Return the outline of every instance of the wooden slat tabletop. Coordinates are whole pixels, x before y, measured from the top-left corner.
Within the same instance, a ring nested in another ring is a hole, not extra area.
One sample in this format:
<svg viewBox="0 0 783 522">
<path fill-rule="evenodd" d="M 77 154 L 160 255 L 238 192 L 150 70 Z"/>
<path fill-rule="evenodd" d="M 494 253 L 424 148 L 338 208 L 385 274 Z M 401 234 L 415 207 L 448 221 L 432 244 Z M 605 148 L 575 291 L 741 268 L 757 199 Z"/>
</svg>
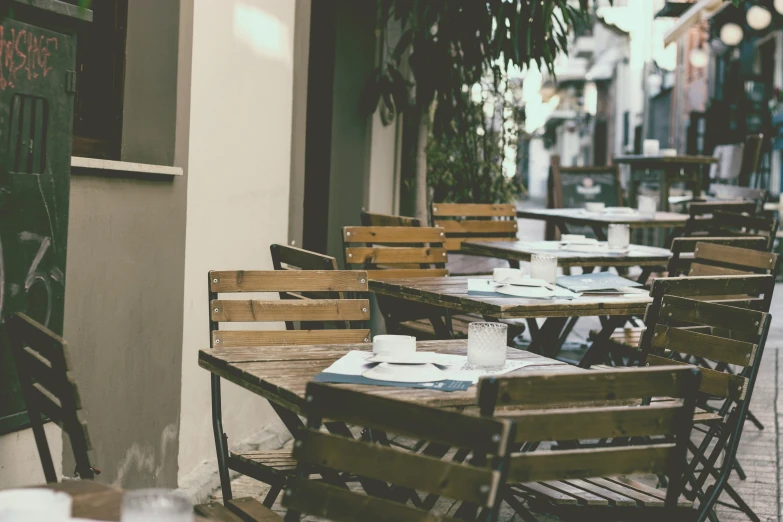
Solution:
<svg viewBox="0 0 783 522">
<path fill-rule="evenodd" d="M 222 348 L 207 349 L 199 351 L 199 365 L 214 373 L 297 413 L 302 413 L 306 385 L 311 379 L 351 350 L 371 351 L 369 344 L 341 345 L 288 346 L 272 347 Z M 472 387 L 466 391 L 445 392 L 432 390 L 362 385 L 334 384 L 375 395 L 387 396 L 434 407 L 463 407 L 476 405 L 476 389 Z M 517 370 L 513 373 L 536 371 L 579 371 L 568 364 L 522 350 L 508 349 L 508 359 L 529 360 L 536 363 Z M 467 340 L 449 340 L 445 341 L 419 341 L 416 350 L 463 355 L 467 354 Z"/>
<path fill-rule="evenodd" d="M 120 521 L 122 499 L 126 491 L 101 483 L 89 480 L 66 480 L 56 484 L 50 484 L 39 486 L 50 490 L 66 492 L 73 498 L 72 509 L 72 517 L 77 518 L 84 518 L 93 520 L 112 521 Z M 195 516 L 195 522 L 207 522 L 206 518 Z"/>
<path fill-rule="evenodd" d="M 508 260 L 529 261 L 533 254 L 549 254 L 557 256 L 559 266 L 666 266 L 672 254 L 670 250 L 662 248 L 640 245 L 630 245 L 629 250 L 625 252 L 612 252 L 607 249 L 595 252 L 583 252 L 562 249 L 559 241 L 525 241 L 521 240 L 512 242 L 474 241 L 466 241 L 462 243 L 462 251 L 469 253 Z M 600 244 L 606 246 L 605 241 Z"/>
<path fill-rule="evenodd" d="M 467 285 L 468 277 L 428 277 L 409 279 L 393 279 L 381 281 L 370 279 L 369 284 L 370 290 L 376 293 L 416 302 L 457 310 L 464 313 L 475 313 L 499 319 L 592 316 L 631 315 L 640 316 L 644 314 L 647 304 L 652 301 L 647 293 L 639 293 L 630 297 L 622 296 L 584 296 L 571 300 L 559 299 L 555 300 L 494 297 L 488 297 L 468 294 Z"/>
<path fill-rule="evenodd" d="M 630 228 L 670 228 L 684 226 L 690 216 L 686 214 L 667 212 L 656 212 L 655 217 L 635 214 L 592 213 L 580 208 L 563 208 L 561 209 L 521 209 L 517 211 L 517 218 L 544 220 L 555 222 L 563 222 L 575 225 L 600 226 L 606 227 L 610 224 L 628 224 Z"/>
</svg>

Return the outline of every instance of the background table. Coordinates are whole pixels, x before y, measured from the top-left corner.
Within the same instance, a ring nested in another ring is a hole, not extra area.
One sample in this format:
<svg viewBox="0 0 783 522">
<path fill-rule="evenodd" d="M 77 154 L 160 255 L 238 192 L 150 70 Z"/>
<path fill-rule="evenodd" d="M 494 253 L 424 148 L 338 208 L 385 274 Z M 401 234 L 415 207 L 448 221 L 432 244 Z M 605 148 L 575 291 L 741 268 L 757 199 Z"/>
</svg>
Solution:
<svg viewBox="0 0 783 522">
<path fill-rule="evenodd" d="M 671 186 L 675 183 L 683 183 L 691 189 L 694 197 L 699 197 L 702 193 L 705 176 L 704 167 L 713 163 L 717 163 L 718 159 L 712 156 L 653 156 L 629 155 L 615 157 L 614 161 L 619 164 L 628 164 L 631 169 L 629 188 L 629 206 L 637 207 L 637 197 L 640 183 L 651 182 L 656 183 L 659 187 L 660 192 L 658 208 L 663 211 L 669 211 L 669 196 Z"/>
<path fill-rule="evenodd" d="M 671 228 L 684 227 L 689 217 L 687 214 L 667 212 L 658 212 L 654 216 L 644 216 L 637 214 L 627 214 L 591 213 L 583 209 L 571 208 L 569 209 L 522 209 L 517 211 L 517 218 L 543 220 L 554 224 L 560 229 L 561 233 L 569 233 L 568 225 L 581 225 L 591 227 L 599 240 L 604 241 L 608 238 L 604 230 L 611 224 L 627 224 L 631 229 Z"/>
<path fill-rule="evenodd" d="M 579 266 L 584 267 L 604 266 L 609 267 L 629 267 L 633 266 L 650 267 L 666 266 L 671 256 L 671 251 L 667 249 L 640 245 L 630 245 L 627 252 L 612 252 L 607 249 L 600 251 L 579 251 L 562 249 L 560 241 L 533 241 L 519 240 L 514 242 L 472 241 L 463 242 L 462 250 L 468 253 L 502 259 L 510 261 L 530 261 L 532 254 L 546 254 L 555 255 L 558 259 L 558 266 L 565 267 Z"/>
<path fill-rule="evenodd" d="M 480 314 L 489 320 L 523 318 L 528 319 L 531 337 L 530 351 L 554 357 L 564 340 L 563 333 L 568 331 L 569 318 L 596 316 L 602 318 L 602 331 L 594 338 L 591 358 L 602 354 L 613 331 L 634 316 L 643 316 L 647 306 L 652 300 L 647 293 L 638 293 L 631 297 L 619 296 L 584 296 L 571 300 L 530 299 L 510 297 L 497 297 L 469 294 L 467 289 L 468 277 L 434 277 L 411 279 L 369 280 L 369 289 L 375 293 L 461 312 Z M 539 328 L 535 318 L 545 318 L 544 324 Z M 433 324 L 437 331 L 444 330 Z"/>
</svg>

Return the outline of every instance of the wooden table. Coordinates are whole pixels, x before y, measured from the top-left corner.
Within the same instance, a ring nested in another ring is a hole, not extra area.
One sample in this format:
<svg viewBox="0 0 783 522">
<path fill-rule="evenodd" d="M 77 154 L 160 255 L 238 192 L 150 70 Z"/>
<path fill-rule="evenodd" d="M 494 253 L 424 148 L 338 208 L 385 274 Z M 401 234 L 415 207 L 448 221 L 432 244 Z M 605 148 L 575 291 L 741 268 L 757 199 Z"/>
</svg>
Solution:
<svg viewBox="0 0 783 522">
<path fill-rule="evenodd" d="M 658 212 L 654 216 L 644 216 L 637 214 L 628 214 L 624 215 L 605 213 L 592 213 L 582 209 L 569 208 L 571 209 L 522 209 L 517 211 L 517 218 L 543 220 L 554 224 L 560 229 L 561 233 L 569 233 L 568 225 L 579 225 L 591 227 L 599 240 L 605 241 L 607 236 L 604 230 L 611 224 L 626 224 L 633 229 L 668 228 L 684 227 L 689 217 L 687 214 L 667 212 Z"/>
<path fill-rule="evenodd" d="M 514 242 L 472 241 L 463 242 L 463 251 L 473 254 L 513 261 L 530 261 L 532 254 L 546 254 L 555 255 L 558 259 L 558 265 L 564 267 L 594 267 L 598 266 L 617 267 L 628 267 L 632 266 L 651 267 L 666 266 L 672 254 L 668 249 L 632 244 L 627 252 L 613 252 L 608 250 L 584 252 L 562 249 L 559 241 L 539 241 L 519 240 Z"/>
<path fill-rule="evenodd" d="M 370 351 L 371 347 L 364 344 L 231 348 L 213 348 L 199 351 L 199 366 L 259 395 L 278 405 L 295 413 L 302 414 L 305 406 L 305 387 L 313 376 L 321 372 L 351 350 Z M 387 396 L 437 408 L 474 406 L 478 403 L 476 389 L 472 387 L 466 391 L 443 392 L 435 390 L 348 384 L 333 384 L 375 395 Z M 537 363 L 515 370 L 514 374 L 532 371 L 567 371 L 573 367 L 558 361 L 526 351 L 508 349 L 508 359 L 529 360 Z M 417 343 L 417 350 L 463 355 L 467 355 L 467 340 L 421 341 Z"/>
<path fill-rule="evenodd" d="M 585 296 L 570 300 L 528 299 L 509 297 L 492 297 L 468 294 L 467 287 L 468 277 L 434 277 L 411 279 L 369 280 L 369 287 L 374 293 L 460 312 L 480 314 L 489 320 L 523 318 L 528 320 L 531 337 L 530 351 L 554 357 L 561 343 L 564 330 L 567 326 L 569 318 L 591 316 L 602 317 L 603 327 L 589 351 L 592 361 L 583 359 L 584 366 L 589 362 L 595 362 L 594 358 L 603 353 L 613 331 L 634 316 L 643 316 L 647 306 L 652 300 L 647 293 L 636 294 L 632 297 L 618 296 Z M 539 328 L 535 318 L 545 318 L 544 324 Z M 438 325 L 433 324 L 437 332 L 448 332 Z"/>
<path fill-rule="evenodd" d="M 669 211 L 669 197 L 671 185 L 675 183 L 683 183 L 691 189 L 695 198 L 701 195 L 705 176 L 704 167 L 718 162 L 718 158 L 711 156 L 690 156 L 686 155 L 674 156 L 656 156 L 628 155 L 613 158 L 616 163 L 629 165 L 631 169 L 629 192 L 629 204 L 634 207 L 637 205 L 637 197 L 640 183 L 651 182 L 658 184 L 660 191 L 659 209 L 663 211 Z"/>
<path fill-rule="evenodd" d="M 77 518 L 84 518 L 107 521 L 120 521 L 122 499 L 125 494 L 124 490 L 89 480 L 67 480 L 60 483 L 39 486 L 52 490 L 65 492 L 71 495 L 73 499 L 72 508 L 72 517 Z M 195 520 L 199 522 L 205 522 L 209 520 L 196 515 Z"/>
</svg>

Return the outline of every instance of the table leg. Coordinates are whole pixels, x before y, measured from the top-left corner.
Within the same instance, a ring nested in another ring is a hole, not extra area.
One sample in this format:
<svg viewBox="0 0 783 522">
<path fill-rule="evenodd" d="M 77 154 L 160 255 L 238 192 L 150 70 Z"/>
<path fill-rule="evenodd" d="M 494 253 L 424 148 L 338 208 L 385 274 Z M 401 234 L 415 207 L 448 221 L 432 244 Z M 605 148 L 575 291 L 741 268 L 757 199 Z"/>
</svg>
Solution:
<svg viewBox="0 0 783 522">
<path fill-rule="evenodd" d="M 535 337 L 532 337 L 533 333 L 531 330 L 531 342 L 527 350 L 533 353 L 542 354 L 552 358 L 558 349 L 557 344 L 561 333 L 569 318 L 565 317 L 552 317 L 546 319 Z"/>
<path fill-rule="evenodd" d="M 604 227 L 599 225 L 595 225 L 592 227 L 594 233 L 599 241 L 607 241 L 607 236 L 605 232 L 604 231 Z"/>
<path fill-rule="evenodd" d="M 585 368 L 589 368 L 592 364 L 601 363 L 611 351 L 609 348 L 610 337 L 614 331 L 628 320 L 628 316 L 609 316 L 603 323 L 603 328 L 595 338 L 580 362 L 578 367 Z"/>
</svg>

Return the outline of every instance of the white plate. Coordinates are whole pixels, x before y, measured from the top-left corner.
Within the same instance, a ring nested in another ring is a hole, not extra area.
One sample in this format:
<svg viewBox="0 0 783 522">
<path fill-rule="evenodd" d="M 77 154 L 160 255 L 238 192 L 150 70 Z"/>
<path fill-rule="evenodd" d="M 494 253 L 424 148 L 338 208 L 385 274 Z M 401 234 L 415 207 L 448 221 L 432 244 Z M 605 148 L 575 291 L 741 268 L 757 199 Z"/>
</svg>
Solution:
<svg viewBox="0 0 783 522">
<path fill-rule="evenodd" d="M 366 360 L 367 363 L 388 363 L 406 365 L 416 365 L 430 363 L 438 364 L 439 360 L 437 353 L 421 352 L 415 352 L 413 353 L 387 353 L 375 354 Z"/>
<path fill-rule="evenodd" d="M 394 382 L 415 383 L 443 381 L 447 379 L 447 374 L 433 364 L 401 365 L 386 363 L 381 363 L 373 368 L 364 372 L 361 376 L 371 379 Z"/>
<path fill-rule="evenodd" d="M 549 284 L 545 280 L 541 279 L 526 277 L 521 278 L 516 278 L 512 279 L 510 278 L 498 283 L 505 284 L 514 286 L 529 287 L 545 287 Z"/>
</svg>

